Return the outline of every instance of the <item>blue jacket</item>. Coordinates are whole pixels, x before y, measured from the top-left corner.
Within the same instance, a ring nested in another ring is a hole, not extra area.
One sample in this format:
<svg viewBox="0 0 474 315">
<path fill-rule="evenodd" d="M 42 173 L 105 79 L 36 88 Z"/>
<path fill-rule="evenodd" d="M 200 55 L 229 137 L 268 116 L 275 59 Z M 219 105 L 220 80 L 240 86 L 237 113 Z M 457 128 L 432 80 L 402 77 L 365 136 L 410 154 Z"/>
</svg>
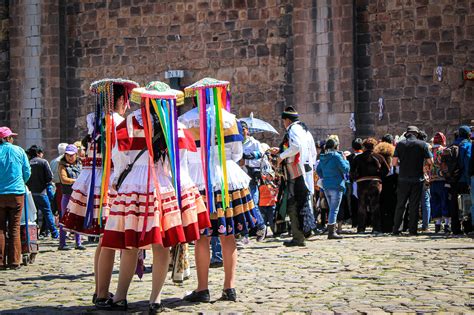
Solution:
<svg viewBox="0 0 474 315">
<path fill-rule="evenodd" d="M 470 184 L 470 180 L 469 167 L 471 155 L 471 145 L 472 147 L 471 141 L 467 139 L 457 138 L 454 143 L 454 144 L 459 146 L 459 163 L 461 170 L 461 176 L 459 180 L 459 183 L 465 183 Z"/>
<path fill-rule="evenodd" d="M 322 178 L 323 185 L 323 189 L 328 190 L 336 190 L 345 191 L 345 174 L 349 173 L 350 169 L 349 162 L 342 157 L 341 153 L 334 151 L 321 155 L 319 163 L 316 169 L 318 176 Z"/>
<path fill-rule="evenodd" d="M 9 194 L 26 194 L 25 184 L 31 174 L 30 164 L 24 150 L 18 146 L 17 146 L 7 142 L 0 144 L 0 194 L 4 195 Z"/>
</svg>

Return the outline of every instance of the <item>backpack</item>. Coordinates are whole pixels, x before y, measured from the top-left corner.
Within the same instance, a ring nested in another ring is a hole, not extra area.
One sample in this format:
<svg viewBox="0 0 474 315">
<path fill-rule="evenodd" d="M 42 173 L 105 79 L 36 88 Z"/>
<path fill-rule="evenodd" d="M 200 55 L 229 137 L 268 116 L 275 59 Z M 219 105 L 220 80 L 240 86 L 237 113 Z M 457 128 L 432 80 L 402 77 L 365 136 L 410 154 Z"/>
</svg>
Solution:
<svg viewBox="0 0 474 315">
<path fill-rule="evenodd" d="M 461 167 L 459 161 L 459 146 L 454 144 L 450 146 L 443 149 L 441 153 L 441 161 L 440 170 L 441 175 L 445 178 L 448 183 L 457 183 L 461 176 Z"/>
</svg>

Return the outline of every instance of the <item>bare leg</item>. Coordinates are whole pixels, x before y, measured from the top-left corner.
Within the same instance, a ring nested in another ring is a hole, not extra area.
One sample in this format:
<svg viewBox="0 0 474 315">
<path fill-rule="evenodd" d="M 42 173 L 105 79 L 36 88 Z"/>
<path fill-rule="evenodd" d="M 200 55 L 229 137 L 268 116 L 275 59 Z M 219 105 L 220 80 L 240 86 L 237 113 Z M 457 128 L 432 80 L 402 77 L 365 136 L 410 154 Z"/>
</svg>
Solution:
<svg viewBox="0 0 474 315">
<path fill-rule="evenodd" d="M 208 289 L 208 282 L 210 259 L 210 237 L 205 236 L 201 236 L 201 238 L 195 242 L 195 257 L 196 269 L 197 273 L 198 285 L 196 290 L 197 292 L 202 291 Z"/>
<path fill-rule="evenodd" d="M 126 299 L 129 287 L 134 274 L 135 273 L 138 259 L 138 249 L 134 248 L 135 249 L 122 250 L 118 283 L 117 291 L 114 297 L 114 302 L 120 301 Z"/>
<path fill-rule="evenodd" d="M 97 294 L 99 285 L 98 286 L 99 281 L 98 268 L 100 255 L 101 249 L 101 244 L 100 241 L 98 245 L 96 248 L 94 259 L 94 273 L 95 289 L 94 293 Z"/>
<path fill-rule="evenodd" d="M 237 251 L 235 239 L 234 235 L 229 235 L 227 236 L 220 236 L 221 243 L 222 247 L 223 259 L 223 263 L 225 275 L 224 285 L 224 289 L 235 288 L 235 277 L 237 262 Z"/>
<path fill-rule="evenodd" d="M 152 244 L 153 256 L 152 282 L 152 291 L 150 297 L 150 304 L 157 303 L 161 303 L 161 293 L 168 271 L 170 256 L 170 248 L 165 248 L 159 244 Z"/>
<path fill-rule="evenodd" d="M 102 237 L 96 250 L 95 265 L 96 288 L 97 298 L 109 298 L 109 289 L 113 270 L 115 257 L 115 250 L 110 248 L 103 248 L 101 244 L 102 242 Z"/>
</svg>

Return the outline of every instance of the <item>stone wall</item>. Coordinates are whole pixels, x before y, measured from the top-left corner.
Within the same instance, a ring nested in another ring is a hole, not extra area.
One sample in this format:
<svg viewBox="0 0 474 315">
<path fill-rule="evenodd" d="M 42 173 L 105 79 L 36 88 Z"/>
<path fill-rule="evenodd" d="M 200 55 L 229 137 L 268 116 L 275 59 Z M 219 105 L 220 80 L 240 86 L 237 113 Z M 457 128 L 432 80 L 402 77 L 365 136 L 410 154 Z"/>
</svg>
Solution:
<svg viewBox="0 0 474 315">
<path fill-rule="evenodd" d="M 294 34 L 293 40 L 294 46 L 294 71 L 295 103 L 297 108 L 302 115 L 302 119 L 310 128 L 316 139 L 323 140 L 330 134 L 341 134 L 341 142 L 343 146 L 349 145 L 352 131 L 349 127 L 350 116 L 354 109 L 354 91 L 353 84 L 354 80 L 353 57 L 353 5 L 351 0 L 305 0 L 303 1 L 295 1 L 295 8 L 293 16 Z"/>
<path fill-rule="evenodd" d="M 8 30 L 9 26 L 9 18 L 8 20 L 9 12 L 9 0 L 2 0 L 0 3 L 0 125 L 6 125 L 9 120 L 9 77 L 10 71 L 9 48 L 9 34 Z"/>
<path fill-rule="evenodd" d="M 85 130 L 85 115 L 93 109 L 94 97 L 87 91 L 91 82 L 106 77 L 122 77 L 135 80 L 142 84 L 155 80 L 164 80 L 165 70 L 184 70 L 185 76 L 181 82 L 182 87 L 207 76 L 231 81 L 233 111 L 242 117 L 251 113 L 270 122 L 283 133 L 279 112 L 286 106 L 294 105 L 317 140 L 333 133 L 339 134 L 344 148 L 348 146 L 355 133 L 349 127 L 351 112 L 356 114 L 357 135 L 362 136 L 400 133 L 409 124 L 417 124 L 431 133 L 437 129 L 449 133 L 462 122 L 471 122 L 474 81 L 462 81 L 462 69 L 474 69 L 474 2 L 465 0 L 298 0 L 165 0 L 106 0 L 96 1 L 21 0 L 13 2 L 0 0 L 0 124 L 10 125 L 20 133 L 19 145 L 43 144 L 51 157 L 59 141 L 71 142 L 83 137 Z M 280 136 L 263 135 L 263 140 L 276 144 Z M 378 99 L 383 99 L 384 111 L 379 121 Z M 435 71 L 438 66 L 442 66 L 442 80 L 438 81 Z"/>
<path fill-rule="evenodd" d="M 265 119 L 278 126 L 280 112 L 287 102 L 284 96 L 287 51 L 291 20 L 287 16 L 292 7 L 286 4 L 293 1 L 277 0 L 145 1 L 114 1 L 76 1 L 68 3 L 67 8 L 67 107 L 70 126 L 77 126 L 70 136 L 79 137 L 84 129 L 85 116 L 92 108 L 94 99 L 87 90 L 91 82 L 106 77 L 121 77 L 133 79 L 143 84 L 153 80 L 164 80 L 164 71 L 171 69 L 185 70 L 185 76 L 181 83 L 183 87 L 207 76 L 231 81 L 233 111 L 242 116 L 255 112 L 255 116 Z"/>
<path fill-rule="evenodd" d="M 61 132 L 59 120 L 60 113 L 59 90 L 60 83 L 59 78 L 60 71 L 59 60 L 59 11 L 58 0 L 30 0 L 26 1 L 15 1 L 14 5 L 10 5 L 9 33 L 10 55 L 10 99 L 8 108 L 9 112 L 9 120 L 7 124 L 19 133 L 18 144 L 26 148 L 34 144 L 43 146 L 46 150 L 47 156 L 51 157 L 54 153 L 54 149 L 59 141 Z"/>
<path fill-rule="evenodd" d="M 357 110 L 358 134 L 363 136 L 373 134 L 381 135 L 387 132 L 400 133 L 410 124 L 414 124 L 425 129 L 430 136 L 437 131 L 442 131 L 450 135 L 460 123 L 469 123 L 474 117 L 473 109 L 474 81 L 462 81 L 462 69 L 474 69 L 474 1 L 444 1 L 412 0 L 408 1 L 356 0 L 357 16 Z M 378 116 L 378 99 L 384 97 L 384 112 L 381 121 Z M 442 66 L 442 80 L 438 81 L 436 70 L 438 66 Z"/>
</svg>

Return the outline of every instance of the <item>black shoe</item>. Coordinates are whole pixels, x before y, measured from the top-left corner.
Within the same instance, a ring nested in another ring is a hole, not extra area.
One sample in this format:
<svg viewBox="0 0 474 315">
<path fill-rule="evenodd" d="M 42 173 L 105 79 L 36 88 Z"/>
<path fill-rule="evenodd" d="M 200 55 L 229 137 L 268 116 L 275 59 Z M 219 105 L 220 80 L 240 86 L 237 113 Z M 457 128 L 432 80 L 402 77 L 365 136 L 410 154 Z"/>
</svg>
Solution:
<svg viewBox="0 0 474 315">
<path fill-rule="evenodd" d="M 298 242 L 293 239 L 291 241 L 287 241 L 283 243 L 284 246 L 289 247 L 297 247 L 295 246 L 304 247 L 305 245 L 305 243 Z"/>
<path fill-rule="evenodd" d="M 104 298 L 96 298 L 94 304 L 97 309 L 102 310 L 106 310 L 110 309 L 111 305 L 113 301 L 112 299 Z"/>
<path fill-rule="evenodd" d="M 95 305 L 97 309 L 102 310 L 103 310 L 126 311 L 128 308 L 128 304 L 126 299 L 115 302 L 113 302 L 113 299 L 109 299 L 99 298 L 96 301 Z"/>
<path fill-rule="evenodd" d="M 418 233 L 416 232 L 409 232 L 409 236 L 418 236 Z"/>
<path fill-rule="evenodd" d="M 149 305 L 149 315 L 152 315 L 160 313 L 164 311 L 164 307 L 162 303 L 153 303 Z"/>
<path fill-rule="evenodd" d="M 222 261 L 220 262 L 211 262 L 209 267 L 212 268 L 219 268 L 223 267 L 223 263 Z"/>
<path fill-rule="evenodd" d="M 65 246 L 60 246 L 59 245 L 58 250 L 63 251 L 67 251 L 72 250 L 70 249 L 72 248 L 67 245 L 63 245 Z"/>
<path fill-rule="evenodd" d="M 439 233 L 441 230 L 441 224 L 435 224 L 435 233 Z"/>
<path fill-rule="evenodd" d="M 92 304 L 96 304 L 96 302 L 98 299 L 97 300 L 97 295 L 98 294 L 94 293 L 92 299 Z M 103 299 L 105 300 L 112 299 L 114 296 L 114 294 L 110 292 L 108 293 L 108 297 L 107 299 Z"/>
<path fill-rule="evenodd" d="M 21 267 L 21 265 L 9 265 L 9 269 L 12 270 L 19 270 Z"/>
<path fill-rule="evenodd" d="M 223 296 L 219 299 L 222 301 L 231 301 L 236 302 L 237 298 L 235 289 L 231 288 L 229 289 L 227 289 L 223 290 L 222 295 Z"/>
<path fill-rule="evenodd" d="M 210 301 L 210 294 L 208 289 L 200 291 L 194 291 L 183 298 L 183 300 L 190 302 L 194 302 L 209 303 Z"/>
</svg>

